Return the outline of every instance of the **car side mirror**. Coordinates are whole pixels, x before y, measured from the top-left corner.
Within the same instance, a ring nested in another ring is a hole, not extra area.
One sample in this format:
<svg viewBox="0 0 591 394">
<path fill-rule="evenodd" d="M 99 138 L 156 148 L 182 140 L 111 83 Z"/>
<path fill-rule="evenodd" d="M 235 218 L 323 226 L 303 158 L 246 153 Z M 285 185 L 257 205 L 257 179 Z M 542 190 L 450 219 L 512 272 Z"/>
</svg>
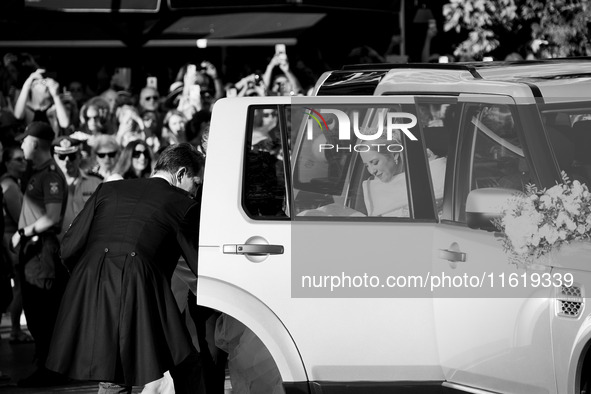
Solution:
<svg viewBox="0 0 591 394">
<path fill-rule="evenodd" d="M 524 196 L 522 192 L 514 189 L 496 188 L 483 188 L 472 190 L 468 195 L 466 205 L 466 216 L 468 227 L 475 229 L 480 229 L 488 231 L 497 231 L 497 228 L 493 225 L 492 220 L 501 217 L 503 207 L 509 199 L 513 199 L 518 196 Z"/>
</svg>

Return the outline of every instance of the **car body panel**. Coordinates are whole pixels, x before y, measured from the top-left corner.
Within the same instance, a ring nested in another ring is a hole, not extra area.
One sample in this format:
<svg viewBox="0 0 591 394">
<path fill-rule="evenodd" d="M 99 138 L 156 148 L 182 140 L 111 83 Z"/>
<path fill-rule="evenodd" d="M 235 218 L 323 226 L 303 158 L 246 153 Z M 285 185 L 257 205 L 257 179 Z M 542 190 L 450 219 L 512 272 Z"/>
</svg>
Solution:
<svg viewBox="0 0 591 394">
<path fill-rule="evenodd" d="M 591 272 L 591 246 L 587 243 L 570 257 L 558 254 L 543 266 L 529 268 L 526 273 L 572 274 L 580 294 L 564 295 L 551 286 L 516 290 L 499 288 L 500 276 L 521 275 L 527 270 L 510 264 L 495 233 L 468 228 L 462 213 L 469 190 L 461 172 L 460 146 L 468 140 L 459 132 L 448 157 L 444 203 L 439 220 L 358 220 L 315 218 L 304 219 L 264 220 L 250 218 L 242 206 L 246 133 L 249 107 L 265 105 L 319 106 L 324 103 L 359 104 L 398 102 L 413 105 L 434 97 L 457 103 L 463 112 L 469 105 L 511 105 L 523 145 L 523 160 L 540 186 L 551 186 L 560 179 L 561 162 L 540 109 L 544 104 L 586 102 L 591 85 L 591 61 L 584 59 L 521 64 L 397 65 L 357 66 L 323 74 L 315 88 L 316 97 L 263 97 L 219 100 L 215 106 L 211 127 L 202 202 L 198 302 L 234 316 L 254 331 L 271 353 L 284 381 L 301 388 L 301 382 L 311 382 L 310 391 L 321 393 L 322 387 L 349 392 L 377 383 L 377 387 L 398 387 L 406 382 L 443 382 L 443 386 L 470 393 L 580 393 L 581 365 L 591 344 L 591 315 L 587 309 Z M 419 291 L 402 297 L 383 289 L 378 297 L 362 291 L 356 293 L 296 288 L 302 275 L 328 276 L 337 269 L 360 275 L 373 272 L 401 274 L 410 269 L 442 274 L 494 278 L 498 286 L 483 293 L 460 294 L 436 289 L 428 296 Z M 246 244 L 253 238 L 284 247 L 284 254 L 263 256 L 256 262 L 242 255 L 223 253 L 224 245 Z M 442 257 L 441 250 L 466 253 L 464 262 L 451 262 Z M 291 147 L 296 153 L 302 143 L 303 130 L 292 130 Z M 577 316 L 566 315 L 557 307 L 577 307 Z M 423 178 L 426 170 L 418 170 L 410 175 Z M 557 125 L 570 130 L 566 121 Z M 414 180 L 420 184 L 431 180 Z"/>
</svg>

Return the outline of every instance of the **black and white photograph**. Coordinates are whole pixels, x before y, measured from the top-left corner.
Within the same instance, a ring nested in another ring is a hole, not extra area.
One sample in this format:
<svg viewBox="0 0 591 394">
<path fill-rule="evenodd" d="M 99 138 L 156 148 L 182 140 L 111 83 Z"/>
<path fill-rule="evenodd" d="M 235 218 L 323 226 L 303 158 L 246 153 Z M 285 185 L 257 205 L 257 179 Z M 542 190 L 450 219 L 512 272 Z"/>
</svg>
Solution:
<svg viewBox="0 0 591 394">
<path fill-rule="evenodd" d="M 404 394 L 591 394 L 591 258 L 591 3 L 579 0 L 0 0 L 0 197 L 2 202 L 0 260 L 0 394 Z"/>
</svg>

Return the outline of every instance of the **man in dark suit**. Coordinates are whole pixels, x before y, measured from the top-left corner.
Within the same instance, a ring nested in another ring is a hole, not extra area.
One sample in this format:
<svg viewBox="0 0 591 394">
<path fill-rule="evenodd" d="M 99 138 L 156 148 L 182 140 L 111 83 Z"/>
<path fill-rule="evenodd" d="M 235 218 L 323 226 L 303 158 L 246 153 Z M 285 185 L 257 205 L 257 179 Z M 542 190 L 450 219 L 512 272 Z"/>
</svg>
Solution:
<svg viewBox="0 0 591 394">
<path fill-rule="evenodd" d="M 160 379 L 165 371 L 170 370 L 175 386 L 176 393 L 196 393 L 201 383 L 200 362 L 171 290 L 170 280 L 181 253 L 193 273 L 197 276 L 198 233 L 200 204 L 193 199 L 201 182 L 202 156 L 188 143 L 169 146 L 160 156 L 151 178 L 102 183 L 65 234 L 62 243 L 62 258 L 72 274 L 61 305 L 46 367 L 75 379 L 100 381 L 99 393 L 131 393 L 131 386 L 142 385 Z"/>
</svg>

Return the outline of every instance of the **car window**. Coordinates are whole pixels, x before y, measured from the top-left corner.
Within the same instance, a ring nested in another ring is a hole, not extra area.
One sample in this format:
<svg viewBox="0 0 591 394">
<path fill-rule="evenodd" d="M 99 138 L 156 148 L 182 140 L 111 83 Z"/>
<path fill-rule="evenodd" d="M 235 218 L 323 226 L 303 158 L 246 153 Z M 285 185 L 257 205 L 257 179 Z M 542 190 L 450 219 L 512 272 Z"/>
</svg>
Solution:
<svg viewBox="0 0 591 394">
<path fill-rule="evenodd" d="M 285 117 L 279 114 L 283 107 L 273 106 L 250 108 L 247 132 L 244 173 L 243 196 L 243 206 L 247 214 L 253 219 L 289 219 L 286 187 L 286 175 L 284 159 L 284 147 L 286 139 L 282 137 L 282 130 L 286 128 Z"/>
<path fill-rule="evenodd" d="M 572 180 L 578 180 L 589 185 L 591 180 L 591 137 L 591 102 L 576 102 L 574 103 L 548 104 L 540 106 L 542 118 L 547 135 L 559 168 L 567 173 Z"/>
<path fill-rule="evenodd" d="M 416 105 L 381 105 L 346 105 L 317 108 L 292 106 L 292 122 L 294 129 L 298 130 L 297 139 L 298 148 L 292 153 L 293 183 L 293 206 L 295 217 L 344 217 L 355 218 L 372 217 L 413 218 L 413 209 L 408 168 L 413 158 L 409 157 L 409 144 L 421 144 Z M 424 150 L 420 149 L 414 153 L 414 159 L 425 160 Z M 429 181 L 427 173 L 416 172 L 417 176 Z"/>
<path fill-rule="evenodd" d="M 465 221 L 465 203 L 468 192 L 475 189 L 490 188 L 503 188 L 524 191 L 527 185 L 533 181 L 522 140 L 520 126 L 516 118 L 515 108 L 509 105 L 501 104 L 468 104 L 465 109 L 462 129 L 460 159 L 460 174 L 458 181 L 460 207 L 458 211 L 458 217 L 460 221 Z"/>
</svg>

